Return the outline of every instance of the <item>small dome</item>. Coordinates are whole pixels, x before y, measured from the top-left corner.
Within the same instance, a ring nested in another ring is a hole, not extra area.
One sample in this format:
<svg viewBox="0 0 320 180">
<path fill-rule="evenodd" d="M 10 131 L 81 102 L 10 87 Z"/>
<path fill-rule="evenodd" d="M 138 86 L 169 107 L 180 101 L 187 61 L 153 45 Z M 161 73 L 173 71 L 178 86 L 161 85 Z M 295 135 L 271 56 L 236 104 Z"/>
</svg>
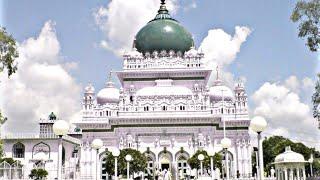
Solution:
<svg viewBox="0 0 320 180">
<path fill-rule="evenodd" d="M 113 82 L 108 82 L 107 85 L 107 87 L 99 91 L 97 95 L 97 103 L 101 105 L 103 104 L 110 103 L 117 103 L 119 102 L 119 98 L 120 94 L 119 89 L 115 88 Z"/>
<path fill-rule="evenodd" d="M 48 120 L 56 120 L 57 118 L 57 116 L 52 112 L 51 112 L 48 118 L 50 119 Z"/>
<path fill-rule="evenodd" d="M 126 53 L 127 56 L 136 57 L 137 58 L 142 57 L 142 53 L 138 52 L 136 48 L 133 48 L 132 50 Z"/>
<path fill-rule="evenodd" d="M 85 87 L 85 93 L 89 93 L 93 94 L 95 90 L 95 88 L 91 85 L 93 84 L 87 84 L 89 85 Z"/>
<path fill-rule="evenodd" d="M 155 51 L 160 52 L 164 50 L 168 52 L 171 50 L 183 53 L 189 50 L 194 44 L 193 38 L 189 32 L 178 22 L 170 16 L 168 11 L 166 8 L 164 1 L 163 1 L 157 14 L 155 18 L 145 25 L 137 34 L 135 38 L 134 45 L 138 51 L 145 54 L 147 52 L 152 53 Z"/>
<path fill-rule="evenodd" d="M 234 99 L 234 94 L 232 90 L 228 87 L 221 84 L 217 84 L 219 85 L 212 86 L 209 91 L 209 95 L 211 103 L 213 101 L 223 101 L 221 100 L 224 99 L 224 101 L 233 101 Z M 222 97 L 222 92 L 223 94 L 223 98 Z"/>
<path fill-rule="evenodd" d="M 156 84 L 158 85 L 151 87 L 146 87 L 139 90 L 138 90 L 136 95 L 139 96 L 190 96 L 193 94 L 192 92 L 189 88 L 182 86 L 176 86 L 172 85 L 173 80 L 167 79 L 169 80 L 156 80 Z"/>
<path fill-rule="evenodd" d="M 198 52 L 194 47 L 190 47 L 192 48 L 184 54 L 188 57 L 196 56 L 198 53 Z"/>
<path fill-rule="evenodd" d="M 306 162 L 303 155 L 295 152 L 291 150 L 291 148 L 289 145 L 287 148 L 286 146 L 285 152 L 282 153 L 276 156 L 275 161 L 276 164 L 281 163 L 291 163 Z"/>
</svg>

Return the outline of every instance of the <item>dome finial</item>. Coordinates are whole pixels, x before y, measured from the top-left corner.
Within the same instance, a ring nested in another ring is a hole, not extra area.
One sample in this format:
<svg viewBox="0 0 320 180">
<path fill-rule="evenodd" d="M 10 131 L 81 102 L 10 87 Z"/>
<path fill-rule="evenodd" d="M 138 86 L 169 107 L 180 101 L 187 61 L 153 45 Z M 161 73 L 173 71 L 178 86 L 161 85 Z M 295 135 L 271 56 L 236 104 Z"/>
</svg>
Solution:
<svg viewBox="0 0 320 180">
<path fill-rule="evenodd" d="M 219 65 L 217 65 L 216 68 L 216 80 L 214 81 L 214 85 L 217 86 L 218 85 L 222 85 L 222 82 L 219 77 Z"/>
<path fill-rule="evenodd" d="M 108 82 L 111 82 L 112 80 L 112 73 L 113 73 L 112 69 L 111 69 L 108 76 Z"/>
<path fill-rule="evenodd" d="M 216 80 L 219 80 L 219 66 L 217 64 L 216 69 Z"/>
<path fill-rule="evenodd" d="M 161 5 L 164 5 L 165 4 L 165 0 L 161 0 Z"/>
</svg>

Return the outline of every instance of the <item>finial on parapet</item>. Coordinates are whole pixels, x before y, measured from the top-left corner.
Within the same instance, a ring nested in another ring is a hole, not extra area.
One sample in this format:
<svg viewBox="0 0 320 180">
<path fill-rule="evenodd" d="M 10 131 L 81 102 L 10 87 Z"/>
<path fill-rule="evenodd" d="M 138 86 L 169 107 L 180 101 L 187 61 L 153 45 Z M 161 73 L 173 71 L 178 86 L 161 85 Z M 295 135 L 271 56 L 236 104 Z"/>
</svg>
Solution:
<svg viewBox="0 0 320 180">
<path fill-rule="evenodd" d="M 108 81 L 109 83 L 112 79 L 112 72 L 113 74 L 112 68 L 109 73 Z"/>
<path fill-rule="evenodd" d="M 217 64 L 216 69 L 216 80 L 219 80 L 219 66 Z"/>
</svg>

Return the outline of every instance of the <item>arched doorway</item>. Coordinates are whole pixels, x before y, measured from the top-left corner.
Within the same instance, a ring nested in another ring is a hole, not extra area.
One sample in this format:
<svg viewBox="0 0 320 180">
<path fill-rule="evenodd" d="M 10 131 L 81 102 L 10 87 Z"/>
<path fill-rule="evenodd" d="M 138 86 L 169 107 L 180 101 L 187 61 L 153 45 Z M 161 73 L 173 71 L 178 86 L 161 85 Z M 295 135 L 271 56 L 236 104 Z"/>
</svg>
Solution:
<svg viewBox="0 0 320 180">
<path fill-rule="evenodd" d="M 146 156 L 147 160 L 147 170 L 146 174 L 147 173 L 151 176 L 153 177 L 155 172 L 156 164 L 155 166 L 156 158 L 156 157 L 154 153 L 150 151 L 147 151 L 143 154 Z"/>
<path fill-rule="evenodd" d="M 171 172 L 172 168 L 172 164 L 173 158 L 171 153 L 167 151 L 163 151 L 159 153 L 159 169 L 163 170 L 161 171 L 166 170 L 170 170 Z"/>
<path fill-rule="evenodd" d="M 229 177 L 235 177 L 235 175 L 233 169 L 233 154 L 229 151 L 227 151 L 228 155 L 228 159 L 226 159 L 226 151 L 223 150 L 218 153 L 222 156 L 222 176 L 225 177 L 226 175 L 226 166 L 228 162 L 229 172 Z"/>
<path fill-rule="evenodd" d="M 175 155 L 177 164 L 177 175 L 180 175 L 180 170 L 186 178 L 187 172 L 187 168 L 188 170 L 189 166 L 187 162 L 187 161 L 189 158 L 189 154 L 187 152 L 183 151 L 179 152 Z"/>
<path fill-rule="evenodd" d="M 113 168 L 114 164 L 112 164 L 110 159 L 108 159 L 108 157 L 112 157 L 111 153 L 110 151 L 106 151 L 106 152 L 101 153 L 99 157 L 100 161 L 100 174 L 101 172 L 100 177 L 103 180 L 105 180 L 110 179 L 110 175 L 108 174 L 107 169 Z"/>
</svg>

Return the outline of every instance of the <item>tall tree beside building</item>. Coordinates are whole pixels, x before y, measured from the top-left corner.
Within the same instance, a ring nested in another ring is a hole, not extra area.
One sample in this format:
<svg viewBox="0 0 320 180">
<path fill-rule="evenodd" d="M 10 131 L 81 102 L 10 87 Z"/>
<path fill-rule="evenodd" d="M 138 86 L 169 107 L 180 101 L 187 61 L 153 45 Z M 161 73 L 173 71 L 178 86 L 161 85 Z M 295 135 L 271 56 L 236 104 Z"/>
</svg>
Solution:
<svg viewBox="0 0 320 180">
<path fill-rule="evenodd" d="M 16 42 L 14 38 L 6 32 L 5 28 L 0 28 L 0 73 L 2 73 L 5 69 L 7 72 L 8 77 L 9 77 L 14 73 L 15 73 L 17 69 L 17 65 L 16 61 L 15 61 L 18 56 L 18 50 L 17 52 Z"/>
<path fill-rule="evenodd" d="M 296 3 L 296 5 L 291 16 L 291 20 L 294 22 L 299 22 L 299 31 L 298 36 L 302 38 L 306 38 L 306 44 L 310 50 L 314 52 L 319 50 L 320 42 L 320 11 L 320 0 L 312 0 L 304 1 L 306 0 L 301 0 Z"/>
<path fill-rule="evenodd" d="M 320 105 L 320 75 L 318 75 L 318 79 L 315 86 L 315 92 L 314 92 L 312 97 L 313 107 L 313 117 L 319 119 L 320 119 L 320 108 L 319 103 Z M 319 105 L 319 109 L 318 107 Z"/>
<path fill-rule="evenodd" d="M 7 71 L 8 78 L 9 77 L 14 73 L 15 73 L 17 69 L 17 64 L 16 59 L 18 56 L 18 52 L 15 39 L 10 35 L 6 32 L 5 28 L 1 28 L 0 26 L 0 75 L 1 75 L 3 71 Z M 7 119 L 0 113 L 0 127 Z M 3 154 L 2 147 L 2 143 L 0 140 L 0 158 L 1 158 Z"/>
</svg>

